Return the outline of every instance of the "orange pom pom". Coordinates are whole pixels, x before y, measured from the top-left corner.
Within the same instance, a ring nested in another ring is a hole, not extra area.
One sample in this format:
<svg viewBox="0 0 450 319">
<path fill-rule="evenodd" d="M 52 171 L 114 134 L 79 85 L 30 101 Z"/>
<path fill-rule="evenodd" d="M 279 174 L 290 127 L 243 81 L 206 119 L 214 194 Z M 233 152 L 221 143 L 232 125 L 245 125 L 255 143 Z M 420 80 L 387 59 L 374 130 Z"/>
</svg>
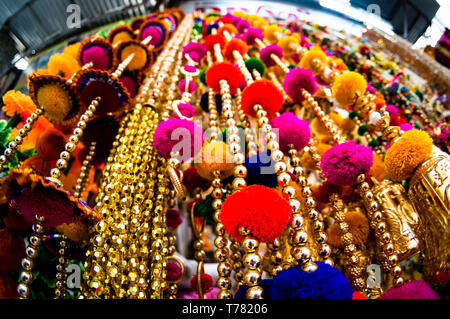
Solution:
<svg viewBox="0 0 450 319">
<path fill-rule="evenodd" d="M 202 148 L 201 152 L 198 153 L 195 158 L 195 166 L 199 175 L 204 178 L 209 180 L 213 180 L 215 178 L 214 173 L 216 171 L 220 171 L 221 173 L 220 177 L 223 179 L 229 177 L 233 173 L 233 169 L 235 165 L 233 161 L 233 157 L 228 148 L 227 144 L 221 141 L 213 141 L 209 143 L 205 141 L 205 143 Z"/>
<path fill-rule="evenodd" d="M 62 77 L 68 79 L 81 68 L 78 62 L 73 56 L 65 54 L 56 53 L 49 59 L 48 66 L 48 71 L 53 75 L 57 75 Z"/>
<path fill-rule="evenodd" d="M 225 44 L 225 39 L 222 35 L 218 34 L 212 35 L 214 34 L 211 34 L 204 38 L 204 43 L 206 50 L 211 52 L 214 53 L 214 45 L 218 43 L 219 44 L 221 48 L 223 48 Z"/>
<path fill-rule="evenodd" d="M 381 158 L 378 154 L 374 153 L 373 156 L 373 163 L 369 173 L 370 176 L 375 178 L 376 180 L 380 182 L 386 178 L 386 174 L 385 167 L 384 163 Z"/>
<path fill-rule="evenodd" d="M 353 237 L 355 244 L 361 244 L 365 242 L 369 234 L 369 225 L 367 217 L 362 213 L 358 211 L 350 211 L 345 214 L 344 221 L 348 224 L 349 230 Z M 334 224 L 328 228 L 328 243 L 333 246 L 338 248 L 342 248 L 345 246 L 342 242 L 340 232 L 337 224 Z"/>
<path fill-rule="evenodd" d="M 301 157 L 301 162 L 304 167 L 310 170 L 316 170 L 317 168 L 315 162 L 312 158 L 309 152 L 304 152 L 302 156 Z M 324 153 L 330 149 L 331 145 L 326 144 L 322 143 L 318 143 L 316 146 L 316 151 L 319 156 L 322 157 Z"/>
<path fill-rule="evenodd" d="M 234 58 L 233 51 L 238 51 L 241 55 L 242 56 L 247 53 L 248 49 L 248 47 L 246 43 L 242 40 L 237 38 L 233 38 L 227 43 L 225 45 L 223 49 L 223 54 L 225 58 L 231 61 L 234 61 Z"/>
<path fill-rule="evenodd" d="M 366 80 L 361 74 L 354 72 L 346 72 L 336 78 L 333 84 L 332 92 L 334 98 L 340 105 L 345 107 L 354 103 L 357 95 L 362 96 L 366 92 L 367 84 Z"/>
<path fill-rule="evenodd" d="M 226 62 L 215 62 L 206 72 L 206 81 L 209 87 L 213 89 L 216 93 L 220 93 L 220 80 L 226 80 L 230 88 L 230 93 L 235 94 L 237 89 L 241 86 L 242 76 L 240 72 L 233 63 Z"/>
<path fill-rule="evenodd" d="M 63 52 L 64 55 L 69 55 L 76 59 L 78 62 L 79 58 L 79 55 L 81 46 L 81 42 L 76 42 L 78 43 L 75 43 L 66 47 Z"/>
<path fill-rule="evenodd" d="M 256 113 L 253 108 L 256 104 L 261 105 L 263 109 L 267 112 L 267 116 L 270 120 L 281 108 L 283 104 L 283 97 L 276 86 L 271 82 L 267 80 L 259 80 L 254 82 L 245 88 L 242 94 L 241 107 L 244 113 L 252 117 L 256 117 Z"/>
<path fill-rule="evenodd" d="M 385 162 L 386 172 L 391 179 L 395 181 L 401 181 L 410 178 L 413 174 L 415 169 L 432 154 L 433 141 L 429 135 L 425 132 L 420 130 L 411 130 L 404 133 L 399 140 L 392 145 L 391 146 L 386 153 Z"/>
<path fill-rule="evenodd" d="M 66 137 L 60 131 L 55 129 L 51 129 L 44 132 L 40 135 L 36 143 L 36 150 L 40 157 L 47 160 L 54 160 L 59 158 L 60 154 L 64 149 L 66 141 Z"/>
<path fill-rule="evenodd" d="M 234 25 L 228 23 L 226 24 L 225 24 L 217 30 L 218 34 L 222 36 L 224 36 L 224 32 L 228 32 L 229 36 L 230 35 L 238 34 L 238 31 Z"/>
<path fill-rule="evenodd" d="M 22 118 L 26 119 L 29 116 L 36 110 L 36 106 L 28 95 L 26 95 L 19 91 L 10 90 L 4 94 L 3 99 L 4 104 L 3 109 L 6 113 L 7 116 L 12 117 L 16 111 Z"/>
</svg>

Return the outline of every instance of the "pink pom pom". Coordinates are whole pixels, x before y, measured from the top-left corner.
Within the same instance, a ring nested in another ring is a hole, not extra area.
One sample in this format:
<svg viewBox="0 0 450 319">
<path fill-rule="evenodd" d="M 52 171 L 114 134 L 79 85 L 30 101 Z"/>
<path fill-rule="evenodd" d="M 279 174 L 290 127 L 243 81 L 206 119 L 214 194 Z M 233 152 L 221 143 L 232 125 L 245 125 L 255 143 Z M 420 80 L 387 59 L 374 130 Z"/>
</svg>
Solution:
<svg viewBox="0 0 450 319">
<path fill-rule="evenodd" d="M 260 54 L 260 58 L 267 67 L 270 67 L 276 65 L 275 61 L 272 59 L 271 54 L 275 54 L 277 56 L 281 59 L 283 56 L 282 48 L 277 45 L 273 44 L 273 45 L 266 46 L 265 48 L 261 49 Z"/>
<path fill-rule="evenodd" d="M 236 25 L 236 27 L 239 33 L 243 33 L 244 32 L 250 27 L 250 23 L 246 20 L 245 19 L 241 19 Z"/>
<path fill-rule="evenodd" d="M 375 88 L 373 88 L 368 82 L 367 86 L 366 91 L 372 94 L 376 94 L 376 92 L 377 92 Z"/>
<path fill-rule="evenodd" d="M 393 105 L 386 105 L 386 108 L 385 108 L 387 112 L 388 112 L 390 116 L 398 116 L 399 112 L 398 108 Z"/>
<path fill-rule="evenodd" d="M 192 105 L 184 103 L 181 103 L 177 105 L 177 107 L 182 116 L 186 117 L 187 118 L 193 118 L 195 115 L 195 109 Z M 180 118 L 176 111 L 173 114 L 173 118 L 178 119 Z"/>
<path fill-rule="evenodd" d="M 278 130 L 278 134 L 280 150 L 287 154 L 289 150 L 289 145 L 292 144 L 297 151 L 301 151 L 308 143 L 311 137 L 311 134 L 308 122 L 300 119 L 294 114 L 290 112 L 286 112 L 281 115 L 274 118 L 270 121 L 271 127 Z"/>
<path fill-rule="evenodd" d="M 351 141 L 336 145 L 331 148 L 323 155 L 321 163 L 322 172 L 331 184 L 343 186 L 346 185 L 356 184 L 358 175 L 367 173 L 370 169 L 373 163 L 373 154 L 371 148 L 361 145 L 356 144 L 354 141 Z"/>
<path fill-rule="evenodd" d="M 255 39 L 257 39 L 257 38 L 261 40 L 264 38 L 263 33 L 257 28 L 248 28 L 246 32 L 244 34 L 244 39 L 248 45 L 252 45 L 255 43 Z"/>
<path fill-rule="evenodd" d="M 167 159 L 171 158 L 170 153 L 173 152 L 180 152 L 180 161 L 185 161 L 195 156 L 202 147 L 204 137 L 202 129 L 192 121 L 181 119 L 169 119 L 159 124 L 153 136 L 153 145 L 161 155 Z"/>
<path fill-rule="evenodd" d="M 96 45 L 88 48 L 83 51 L 81 57 L 82 55 L 81 61 L 83 65 L 84 65 L 91 62 L 94 64 L 93 68 L 103 70 L 108 70 L 111 60 L 108 49 Z"/>
<path fill-rule="evenodd" d="M 152 37 L 149 43 L 149 45 L 152 45 L 157 46 L 162 40 L 163 35 L 162 35 L 160 30 L 156 27 L 152 27 L 150 26 L 143 29 L 141 36 L 143 40 L 150 36 Z"/>
<path fill-rule="evenodd" d="M 393 287 L 389 289 L 377 299 L 440 299 L 434 290 L 425 282 L 416 280 L 417 281 L 411 281 L 403 285 L 402 287 L 398 288 Z"/>
<path fill-rule="evenodd" d="M 294 68 L 289 71 L 285 77 L 283 87 L 288 96 L 290 96 L 294 102 L 299 103 L 303 101 L 304 99 L 301 92 L 301 89 L 305 89 L 307 91 L 313 96 L 317 90 L 316 79 L 311 71 L 306 69 L 298 68 Z"/>
<path fill-rule="evenodd" d="M 204 56 L 206 53 L 206 49 L 204 45 L 200 43 L 195 42 L 191 42 L 189 43 L 183 47 L 183 57 L 187 54 L 196 62 L 200 62 L 200 61 Z"/>
<path fill-rule="evenodd" d="M 416 128 L 412 125 L 408 123 L 405 123 L 400 125 L 400 129 L 405 132 L 411 130 L 415 129 Z"/>
<path fill-rule="evenodd" d="M 185 88 L 186 82 L 183 78 L 183 80 L 181 80 L 178 87 L 180 91 L 181 95 L 182 94 L 185 92 L 186 86 Z M 188 87 L 188 92 L 192 94 L 196 89 L 196 86 L 194 82 L 192 81 L 190 81 Z"/>
</svg>

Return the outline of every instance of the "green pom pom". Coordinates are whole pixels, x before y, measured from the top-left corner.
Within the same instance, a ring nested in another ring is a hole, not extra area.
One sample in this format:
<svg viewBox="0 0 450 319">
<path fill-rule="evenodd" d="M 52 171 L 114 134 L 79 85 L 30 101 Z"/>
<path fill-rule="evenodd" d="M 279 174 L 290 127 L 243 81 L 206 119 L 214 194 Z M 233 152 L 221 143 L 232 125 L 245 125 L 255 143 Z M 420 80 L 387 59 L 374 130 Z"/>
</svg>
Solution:
<svg viewBox="0 0 450 319">
<path fill-rule="evenodd" d="M 358 134 L 362 136 L 365 133 L 369 131 L 369 127 L 365 124 L 361 125 L 358 129 Z"/>
<path fill-rule="evenodd" d="M 254 57 L 251 57 L 245 61 L 245 65 L 246 67 L 252 75 L 254 69 L 256 69 L 261 76 L 263 76 L 265 71 L 265 66 L 263 62 L 259 59 Z"/>
<path fill-rule="evenodd" d="M 207 86 L 206 79 L 206 72 L 208 68 L 209 67 L 205 67 L 200 73 L 199 78 L 202 83 L 206 86 Z"/>
<path fill-rule="evenodd" d="M 288 67 L 290 69 L 295 69 L 296 67 L 296 65 L 294 64 L 289 64 Z"/>
<path fill-rule="evenodd" d="M 373 139 L 368 143 L 368 147 L 369 146 L 373 148 L 377 147 L 378 145 L 379 147 L 379 141 L 375 139 Z"/>
<path fill-rule="evenodd" d="M 201 25 L 197 24 L 196 23 L 193 27 L 193 31 L 194 29 L 197 33 L 201 34 L 203 31 L 203 27 Z"/>
<path fill-rule="evenodd" d="M 418 122 L 414 122 L 414 125 L 417 129 L 421 130 L 423 128 L 421 124 Z"/>
<path fill-rule="evenodd" d="M 198 211 L 201 216 L 208 222 L 210 223 L 214 223 L 214 217 L 213 219 L 214 214 L 214 210 L 212 207 L 213 198 L 211 194 L 210 194 L 206 196 L 206 197 L 198 206 Z"/>
<path fill-rule="evenodd" d="M 355 111 L 349 112 L 348 118 L 349 117 L 351 119 L 353 119 L 357 117 L 358 116 L 358 112 Z"/>
<path fill-rule="evenodd" d="M 213 17 L 211 16 L 221 17 L 221 14 L 216 12 L 212 12 L 208 14 L 207 17 Z"/>
</svg>

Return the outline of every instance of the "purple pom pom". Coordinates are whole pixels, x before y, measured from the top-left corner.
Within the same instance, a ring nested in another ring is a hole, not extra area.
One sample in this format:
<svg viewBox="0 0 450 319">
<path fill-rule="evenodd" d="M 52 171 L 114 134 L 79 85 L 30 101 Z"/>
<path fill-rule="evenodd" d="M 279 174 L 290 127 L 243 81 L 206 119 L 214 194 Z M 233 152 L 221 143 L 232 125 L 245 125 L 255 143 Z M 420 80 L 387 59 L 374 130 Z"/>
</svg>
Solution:
<svg viewBox="0 0 450 319">
<path fill-rule="evenodd" d="M 264 38 L 263 33 L 257 28 L 248 28 L 244 35 L 245 42 L 249 45 L 253 45 L 255 43 L 255 39 L 257 39 L 257 38 L 261 40 Z"/>
<path fill-rule="evenodd" d="M 403 285 L 402 287 L 398 288 L 393 287 L 389 289 L 377 299 L 440 299 L 436 293 L 425 281 L 411 281 Z"/>
<path fill-rule="evenodd" d="M 323 155 L 321 163 L 322 172 L 331 184 L 343 186 L 346 185 L 356 184 L 358 175 L 367 173 L 370 169 L 373 163 L 373 154 L 371 148 L 361 145 L 356 144 L 354 141 L 351 141 L 336 145 L 331 148 Z"/>
<path fill-rule="evenodd" d="M 170 157 L 170 152 L 179 152 L 180 155 L 179 159 L 183 162 L 195 156 L 202 147 L 204 137 L 202 129 L 192 121 L 181 119 L 169 119 L 159 124 L 153 136 L 153 144 L 160 154 L 168 160 Z"/>
<path fill-rule="evenodd" d="M 267 67 L 270 67 L 276 65 L 275 61 L 272 59 L 271 54 L 275 54 L 277 56 L 281 59 L 283 56 L 282 48 L 277 45 L 273 44 L 265 47 L 260 51 L 260 58 Z"/>
<path fill-rule="evenodd" d="M 188 53 L 191 58 L 191 59 L 198 63 L 203 58 L 206 53 L 206 50 L 203 44 L 195 42 L 191 42 L 189 43 L 183 47 L 183 58 Z"/>
<path fill-rule="evenodd" d="M 289 71 L 285 77 L 283 87 L 288 96 L 290 96 L 294 102 L 299 103 L 303 101 L 304 99 L 301 92 L 301 88 L 307 90 L 310 94 L 314 95 L 317 90 L 316 78 L 310 70 L 299 68 L 294 68 Z"/>
<path fill-rule="evenodd" d="M 250 27 L 250 23 L 246 20 L 245 19 L 241 19 L 237 24 L 236 27 L 239 33 L 243 33 L 244 32 Z"/>
<path fill-rule="evenodd" d="M 193 118 L 195 115 L 195 109 L 192 105 L 184 103 L 181 103 L 177 105 L 177 107 L 182 116 L 186 117 L 187 118 Z M 178 119 L 180 118 L 176 111 L 174 111 L 173 116 L 174 118 Z"/>
<path fill-rule="evenodd" d="M 289 145 L 292 144 L 297 151 L 301 151 L 308 143 L 311 137 L 311 134 L 308 122 L 300 119 L 294 114 L 290 112 L 286 112 L 281 115 L 274 118 L 269 122 L 274 129 L 278 129 L 278 134 L 280 150 L 287 154 L 289 150 Z"/>
<path fill-rule="evenodd" d="M 393 105 L 386 105 L 386 108 L 385 108 L 387 112 L 388 112 L 390 116 L 397 116 L 399 113 L 399 111 L 397 107 Z"/>
<path fill-rule="evenodd" d="M 182 94 L 185 92 L 186 86 L 185 88 L 186 82 L 183 78 L 183 80 L 181 80 L 178 87 L 180 91 L 181 95 Z M 188 87 L 188 92 L 192 94 L 196 89 L 196 86 L 194 82 L 192 81 L 190 81 Z"/>
<path fill-rule="evenodd" d="M 175 230 L 182 222 L 183 221 L 181 217 L 181 215 L 179 211 L 174 209 L 168 209 L 166 213 L 166 223 L 169 229 Z"/>
</svg>

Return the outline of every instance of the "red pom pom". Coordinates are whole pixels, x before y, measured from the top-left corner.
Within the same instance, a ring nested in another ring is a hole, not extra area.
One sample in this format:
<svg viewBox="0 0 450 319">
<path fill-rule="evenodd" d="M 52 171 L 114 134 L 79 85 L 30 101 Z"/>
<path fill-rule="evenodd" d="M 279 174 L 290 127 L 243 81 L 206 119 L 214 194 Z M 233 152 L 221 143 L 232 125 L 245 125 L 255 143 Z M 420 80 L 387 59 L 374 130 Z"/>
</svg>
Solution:
<svg viewBox="0 0 450 319">
<path fill-rule="evenodd" d="M 183 172 L 183 177 L 182 181 L 183 185 L 187 188 L 190 193 L 194 193 L 194 190 L 198 187 L 200 187 L 203 191 L 207 190 L 210 186 L 210 181 L 204 178 L 199 175 L 195 166 L 193 166 Z"/>
<path fill-rule="evenodd" d="M 256 113 L 253 108 L 256 104 L 261 105 L 266 112 L 269 119 L 273 117 L 281 108 L 283 104 L 283 97 L 275 85 L 271 82 L 267 80 L 259 80 L 252 83 L 252 84 L 245 88 L 242 94 L 241 108 L 244 112 L 246 114 L 252 117 L 256 117 Z"/>
<path fill-rule="evenodd" d="M 238 68 L 235 67 L 232 63 L 226 62 L 215 62 L 206 72 L 206 79 L 207 85 L 215 91 L 215 93 L 220 93 L 220 80 L 226 80 L 230 88 L 230 93 L 235 94 L 237 89 L 240 87 L 242 80 L 242 76 Z"/>
<path fill-rule="evenodd" d="M 276 190 L 263 186 L 257 185 L 252 185 L 241 190 L 226 198 L 221 211 L 219 217 L 224 226 L 226 232 L 236 239 L 239 242 L 243 240 L 243 236 L 239 232 L 239 228 L 246 227 L 252 235 L 261 242 L 273 242 L 282 232 L 288 222 L 291 212 L 291 208 L 288 202 L 280 196 Z"/>
<path fill-rule="evenodd" d="M 25 245 L 24 241 L 22 237 L 16 233 L 6 228 L 0 230 L 0 272 L 10 272 L 15 270 L 20 267 L 22 258 L 25 257 Z"/>
<path fill-rule="evenodd" d="M 224 24 L 231 24 L 232 22 L 229 18 L 225 17 L 221 17 L 215 21 L 217 23 L 222 22 Z"/>
<path fill-rule="evenodd" d="M 352 296 L 352 299 L 367 299 L 363 294 L 357 291 L 355 291 Z"/>
<path fill-rule="evenodd" d="M 60 154 L 64 149 L 66 141 L 64 134 L 58 130 L 53 129 L 49 129 L 40 134 L 40 135 L 36 142 L 35 148 L 40 157 L 47 160 L 54 160 L 59 158 Z"/>
<path fill-rule="evenodd" d="M 223 51 L 223 56 L 224 54 L 225 58 L 231 61 L 234 61 L 233 51 L 238 50 L 241 55 L 242 56 L 247 53 L 248 49 L 248 47 L 246 43 L 242 40 L 237 38 L 232 38 L 229 42 L 225 44 Z"/>
<path fill-rule="evenodd" d="M 203 273 L 201 275 L 201 286 L 203 293 L 207 292 L 212 286 L 213 281 L 211 276 L 209 274 Z M 197 275 L 194 275 L 191 279 L 190 284 L 191 282 L 191 289 L 195 291 L 197 291 Z"/>
<path fill-rule="evenodd" d="M 211 34 L 204 38 L 204 43 L 206 50 L 211 52 L 214 53 L 214 45 L 217 43 L 219 43 L 221 48 L 223 48 L 225 44 L 225 39 L 222 35 L 218 34 L 213 35 Z"/>
</svg>

